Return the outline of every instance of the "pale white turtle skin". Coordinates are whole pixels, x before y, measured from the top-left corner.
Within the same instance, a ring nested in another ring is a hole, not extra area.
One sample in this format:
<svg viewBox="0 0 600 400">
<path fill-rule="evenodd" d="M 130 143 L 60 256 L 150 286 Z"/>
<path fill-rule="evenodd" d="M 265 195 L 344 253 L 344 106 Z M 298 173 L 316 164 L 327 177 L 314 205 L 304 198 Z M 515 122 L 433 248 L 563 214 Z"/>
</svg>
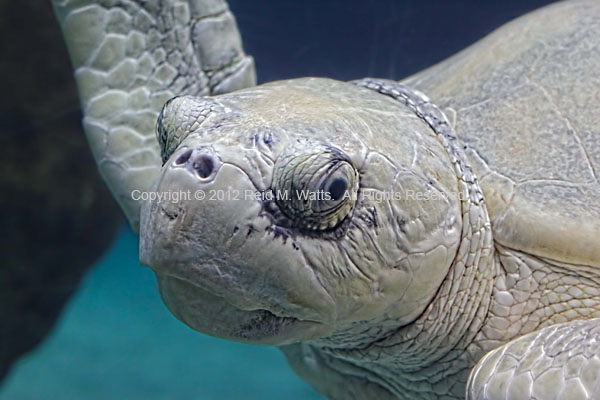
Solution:
<svg viewBox="0 0 600 400">
<path fill-rule="evenodd" d="M 129 220 L 133 229 L 138 232 L 140 203 L 131 197 L 134 190 L 146 191 L 158 174 L 161 164 L 155 133 L 156 120 L 163 103 L 174 96 L 184 94 L 205 95 L 222 93 L 254 85 L 256 81 L 253 59 L 244 54 L 235 20 L 224 0 L 52 0 L 56 16 L 62 29 L 71 59 L 84 115 L 83 126 L 101 174 Z"/>
<path fill-rule="evenodd" d="M 472 371 L 467 389 L 467 399 L 583 399 L 598 398 L 600 391 L 600 379 L 598 373 L 600 369 L 600 320 L 596 318 L 555 324 L 520 337 L 487 354 Z"/>
<path fill-rule="evenodd" d="M 286 236 L 262 215 L 259 201 L 194 201 L 177 205 L 153 203 L 144 205 L 141 242 L 141 260 L 155 269 L 164 301 L 176 316 L 199 331 L 235 340 L 280 345 L 296 372 L 330 399 L 451 399 L 466 397 L 479 399 L 532 398 L 598 398 L 600 364 L 597 344 L 600 313 L 600 219 L 598 169 L 600 161 L 600 4 L 593 0 L 578 0 L 552 5 L 514 21 L 454 57 L 403 82 L 428 94 L 447 114 L 464 149 L 454 154 L 411 107 L 369 90 L 329 80 L 311 79 L 276 83 L 214 98 L 181 98 L 164 109 L 162 126 L 184 127 L 166 151 L 166 162 L 154 186 L 156 190 L 215 189 L 268 190 L 278 157 L 299 138 L 298 153 L 318 148 L 321 142 L 343 149 L 361 173 L 361 190 L 427 190 L 429 181 L 441 192 L 483 192 L 485 202 L 451 198 L 435 203 L 412 199 L 391 200 L 383 209 L 375 203 L 356 203 L 347 233 L 337 241 L 308 235 Z M 190 156 L 212 160 L 208 175 L 199 179 L 184 169 Z M 462 187 L 467 169 L 457 168 L 456 156 L 480 178 L 470 187 Z"/>
<path fill-rule="evenodd" d="M 493 227 L 499 268 L 494 286 L 493 301 L 485 324 L 473 345 L 487 351 L 509 340 L 513 341 L 489 354 L 474 370 L 468 393 L 470 398 L 505 399 L 534 398 L 595 398 L 599 397 L 600 356 L 597 345 L 599 320 L 571 323 L 565 321 L 600 317 L 598 298 L 600 294 L 600 112 L 600 3 L 593 1 L 572 1 L 558 3 L 511 22 L 483 40 L 439 65 L 408 79 L 407 83 L 428 93 L 453 119 L 458 136 L 468 146 L 467 153 L 484 192 Z"/>
</svg>

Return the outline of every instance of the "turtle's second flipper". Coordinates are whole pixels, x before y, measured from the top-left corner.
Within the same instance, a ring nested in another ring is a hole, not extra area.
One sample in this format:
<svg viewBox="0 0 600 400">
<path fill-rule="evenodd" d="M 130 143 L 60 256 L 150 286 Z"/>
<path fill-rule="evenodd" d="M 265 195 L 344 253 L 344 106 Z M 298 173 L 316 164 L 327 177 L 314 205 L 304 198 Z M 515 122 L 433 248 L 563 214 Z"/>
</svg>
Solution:
<svg viewBox="0 0 600 400">
<path fill-rule="evenodd" d="M 600 394 L 600 318 L 556 324 L 536 331 L 512 341 L 488 353 L 473 369 L 467 387 L 467 399 L 484 399 L 488 400 L 499 399 L 597 399 Z"/>
<path fill-rule="evenodd" d="M 132 198 L 132 192 L 148 190 L 161 166 L 158 144 L 155 137 L 156 120 L 163 103 L 176 95 L 211 95 L 235 90 L 255 84 L 254 64 L 251 58 L 244 55 L 236 23 L 224 0 L 186 0 L 150 1 L 128 0 L 116 2 L 109 0 L 87 0 L 81 1 L 53 0 L 54 8 L 66 41 L 74 69 L 84 116 L 83 125 L 101 173 L 136 231 L 139 227 L 140 202 Z"/>
</svg>

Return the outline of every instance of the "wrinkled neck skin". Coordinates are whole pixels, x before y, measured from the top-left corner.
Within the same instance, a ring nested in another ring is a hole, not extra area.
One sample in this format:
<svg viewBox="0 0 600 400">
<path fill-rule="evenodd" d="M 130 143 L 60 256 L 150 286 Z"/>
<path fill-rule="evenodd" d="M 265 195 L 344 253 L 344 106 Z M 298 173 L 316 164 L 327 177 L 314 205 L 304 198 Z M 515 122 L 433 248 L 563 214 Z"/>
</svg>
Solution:
<svg viewBox="0 0 600 400">
<path fill-rule="evenodd" d="M 448 152 L 457 176 L 458 186 L 461 193 L 462 229 L 457 253 L 438 291 L 423 313 L 410 323 L 393 327 L 389 325 L 386 316 L 341 327 L 326 338 L 281 347 L 296 372 L 329 398 L 336 399 L 360 398 L 395 399 L 463 398 L 466 383 L 470 370 L 484 353 L 486 349 L 472 343 L 482 328 L 492 299 L 493 282 L 497 275 L 497 264 L 494 260 L 493 240 L 490 221 L 481 190 L 465 156 L 463 149 L 451 130 L 447 132 L 435 124 L 449 124 L 442 114 L 441 120 L 428 121 Z M 385 94 L 385 88 L 369 87 Z M 423 119 L 417 104 L 415 111 Z"/>
<path fill-rule="evenodd" d="M 369 337 L 381 337 L 383 319 L 358 323 L 340 329 L 327 338 L 281 347 L 296 372 L 329 398 L 335 399 L 360 398 L 395 399 L 442 398 L 463 398 L 466 383 L 470 370 L 486 351 L 473 345 L 473 341 L 482 327 L 492 299 L 493 282 L 496 275 L 496 264 L 493 257 L 493 248 L 489 222 L 476 217 L 475 224 L 469 223 L 470 215 L 466 213 L 459 251 L 439 290 L 425 311 L 412 323 L 389 330 L 379 341 L 367 342 Z M 471 209 L 471 215 L 475 215 L 478 211 Z"/>
</svg>

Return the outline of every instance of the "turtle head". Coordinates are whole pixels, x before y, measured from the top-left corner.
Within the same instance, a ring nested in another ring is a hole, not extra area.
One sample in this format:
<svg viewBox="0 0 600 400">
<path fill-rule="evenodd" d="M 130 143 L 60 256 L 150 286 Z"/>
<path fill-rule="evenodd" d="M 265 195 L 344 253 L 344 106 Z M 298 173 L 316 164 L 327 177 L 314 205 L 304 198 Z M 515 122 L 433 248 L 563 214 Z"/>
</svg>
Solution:
<svg viewBox="0 0 600 400">
<path fill-rule="evenodd" d="M 313 78 L 273 83 L 213 98 L 177 97 L 163 106 L 157 128 L 164 164 L 152 190 L 158 195 L 142 207 L 140 255 L 142 262 L 155 270 L 162 298 L 174 315 L 198 331 L 237 341 L 278 345 L 304 340 L 325 340 L 348 344 L 377 336 L 411 322 L 427 307 L 452 263 L 461 234 L 460 201 L 449 194 L 456 192 L 457 182 L 446 152 L 426 125 L 397 102 L 363 88 L 331 80 Z"/>
</svg>

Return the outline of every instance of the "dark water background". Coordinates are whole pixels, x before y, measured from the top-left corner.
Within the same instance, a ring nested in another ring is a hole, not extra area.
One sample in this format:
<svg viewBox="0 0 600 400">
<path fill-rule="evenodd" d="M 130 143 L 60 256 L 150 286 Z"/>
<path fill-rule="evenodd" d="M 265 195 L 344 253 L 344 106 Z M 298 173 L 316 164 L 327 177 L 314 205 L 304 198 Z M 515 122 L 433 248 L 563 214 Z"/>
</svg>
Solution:
<svg viewBox="0 0 600 400">
<path fill-rule="evenodd" d="M 232 343 L 198 334 L 174 319 L 160 301 L 152 273 L 137 263 L 137 238 L 129 229 L 123 228 L 114 245 L 88 274 L 68 304 L 53 331 L 39 347 L 21 360 L 6 378 L 0 391 L 1 399 L 317 399 L 317 395 L 294 375 L 276 349 Z M 504 22 L 550 2 L 546 0 L 478 1 L 398 1 L 388 0 L 305 1 L 232 0 L 230 6 L 238 21 L 246 52 L 255 57 L 259 82 L 303 76 L 323 76 L 345 80 L 369 76 L 399 79 L 441 60 L 487 34 Z"/>
</svg>

